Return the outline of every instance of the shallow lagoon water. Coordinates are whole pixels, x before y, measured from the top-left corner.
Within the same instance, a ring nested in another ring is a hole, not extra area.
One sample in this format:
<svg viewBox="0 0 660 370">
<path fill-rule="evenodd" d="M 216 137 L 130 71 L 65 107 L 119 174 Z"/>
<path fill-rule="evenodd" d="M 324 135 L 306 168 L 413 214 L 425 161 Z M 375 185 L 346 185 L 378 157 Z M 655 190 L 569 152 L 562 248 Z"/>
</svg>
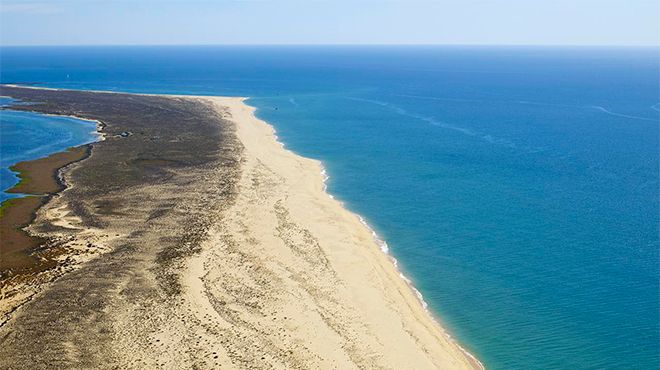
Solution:
<svg viewBox="0 0 660 370">
<path fill-rule="evenodd" d="M 8 168 L 18 162 L 40 158 L 62 151 L 70 147 L 81 145 L 95 141 L 98 137 L 96 133 L 96 124 L 92 122 L 68 117 L 51 116 L 29 112 L 1 110 L 0 118 L 0 189 L 5 190 L 16 184 L 19 178 Z M 0 203 L 6 199 L 19 196 L 19 194 L 10 194 L 3 191 L 0 194 Z M 11 104 L 12 99 L 0 98 L 0 106 Z"/>
</svg>

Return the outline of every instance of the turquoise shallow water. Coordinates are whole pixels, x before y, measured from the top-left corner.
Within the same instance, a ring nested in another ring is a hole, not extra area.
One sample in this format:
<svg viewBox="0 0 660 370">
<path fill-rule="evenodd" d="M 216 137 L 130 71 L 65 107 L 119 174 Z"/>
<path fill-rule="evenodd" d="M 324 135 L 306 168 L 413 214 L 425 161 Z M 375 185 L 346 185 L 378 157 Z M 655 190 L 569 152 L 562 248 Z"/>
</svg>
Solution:
<svg viewBox="0 0 660 370">
<path fill-rule="evenodd" d="M 37 113 L 3 110 L 0 114 L 0 189 L 5 190 L 16 184 L 19 178 L 8 168 L 17 162 L 44 157 L 71 147 L 93 142 L 97 139 L 95 123 L 68 117 L 59 117 L 42 115 Z M 0 191 L 0 203 L 6 199 L 21 196 L 17 194 L 10 194 Z M 0 105 L 7 105 L 11 103 L 12 99 L 0 98 Z"/>
<path fill-rule="evenodd" d="M 329 191 L 365 218 L 384 240 L 439 319 L 457 339 L 491 369 L 654 369 L 660 366 L 658 259 L 658 166 L 659 74 L 658 49 L 429 47 L 90 47 L 82 48 L 3 48 L 2 53 L 2 82 L 29 82 L 52 87 L 160 93 L 250 96 L 259 116 L 274 124 L 281 141 L 300 154 L 322 160 L 330 176 Z"/>
</svg>

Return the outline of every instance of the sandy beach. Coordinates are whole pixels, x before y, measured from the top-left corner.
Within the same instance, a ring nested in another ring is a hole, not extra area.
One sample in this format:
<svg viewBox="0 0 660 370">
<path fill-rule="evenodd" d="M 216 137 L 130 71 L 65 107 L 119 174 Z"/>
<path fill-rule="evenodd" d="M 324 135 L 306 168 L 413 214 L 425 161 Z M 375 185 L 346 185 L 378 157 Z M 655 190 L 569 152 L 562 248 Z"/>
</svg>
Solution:
<svg viewBox="0 0 660 370">
<path fill-rule="evenodd" d="M 272 127 L 254 116 L 254 110 L 241 98 L 133 95 L 15 88 L 8 92 L 20 98 L 47 103 L 28 107 L 49 114 L 72 114 L 100 121 L 106 140 L 93 144 L 91 156 L 60 173 L 68 188 L 38 210 L 35 222 L 26 230 L 50 241 L 65 256 L 63 264 L 28 286 L 14 285 L 2 295 L 3 306 L 13 305 L 0 327 L 0 367 L 13 369 L 66 368 L 256 368 L 339 369 L 362 368 L 428 369 L 474 369 L 482 366 L 449 337 L 427 311 L 389 257 L 381 251 L 370 229 L 325 191 L 321 163 L 295 154 L 278 143 Z M 131 136 L 117 135 L 130 130 Z"/>
</svg>

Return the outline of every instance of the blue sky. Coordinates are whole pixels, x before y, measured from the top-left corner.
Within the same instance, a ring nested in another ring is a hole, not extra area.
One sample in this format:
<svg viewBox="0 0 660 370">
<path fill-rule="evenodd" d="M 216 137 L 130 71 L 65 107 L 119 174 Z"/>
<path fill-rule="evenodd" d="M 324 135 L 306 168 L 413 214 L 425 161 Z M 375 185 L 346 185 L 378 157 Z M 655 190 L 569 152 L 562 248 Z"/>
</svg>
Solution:
<svg viewBox="0 0 660 370">
<path fill-rule="evenodd" d="M 499 44 L 570 45 L 660 45 L 660 1 L 656 0 L 356 0 L 194 0 L 190 1 L 178 0 L 59 0 L 47 1 L 17 0 L 0 0 L 0 39 L 3 45 L 136 44 Z"/>
</svg>

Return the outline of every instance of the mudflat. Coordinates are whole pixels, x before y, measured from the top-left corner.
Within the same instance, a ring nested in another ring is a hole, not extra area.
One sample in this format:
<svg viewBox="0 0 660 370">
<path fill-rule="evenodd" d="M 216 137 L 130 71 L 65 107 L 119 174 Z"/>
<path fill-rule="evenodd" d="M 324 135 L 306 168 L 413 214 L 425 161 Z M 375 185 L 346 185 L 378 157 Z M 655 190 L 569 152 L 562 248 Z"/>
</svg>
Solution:
<svg viewBox="0 0 660 370">
<path fill-rule="evenodd" d="M 0 262 L 0 286 L 11 277 L 26 276 L 52 268 L 56 264 L 53 259 L 52 250 L 38 248 L 47 245 L 47 240 L 35 235 L 31 235 L 23 229 L 33 221 L 39 208 L 50 199 L 52 195 L 66 188 L 59 176 L 59 171 L 69 165 L 85 158 L 89 155 L 90 149 L 88 144 L 38 159 L 18 163 L 10 168 L 17 173 L 20 180 L 15 186 L 7 190 L 8 193 L 26 194 L 30 196 L 6 200 L 2 205 L 0 216 L 0 251 L 2 255 Z"/>
<path fill-rule="evenodd" d="M 85 158 L 89 155 L 89 145 L 82 145 L 84 146 L 70 148 L 65 151 L 53 154 L 44 158 L 28 161 L 20 162 L 10 168 L 11 170 L 17 172 L 20 182 L 6 192 L 10 193 L 22 193 L 34 195 L 44 195 L 58 192 L 66 188 L 58 176 L 58 170 L 70 164 L 81 160 Z"/>
</svg>

